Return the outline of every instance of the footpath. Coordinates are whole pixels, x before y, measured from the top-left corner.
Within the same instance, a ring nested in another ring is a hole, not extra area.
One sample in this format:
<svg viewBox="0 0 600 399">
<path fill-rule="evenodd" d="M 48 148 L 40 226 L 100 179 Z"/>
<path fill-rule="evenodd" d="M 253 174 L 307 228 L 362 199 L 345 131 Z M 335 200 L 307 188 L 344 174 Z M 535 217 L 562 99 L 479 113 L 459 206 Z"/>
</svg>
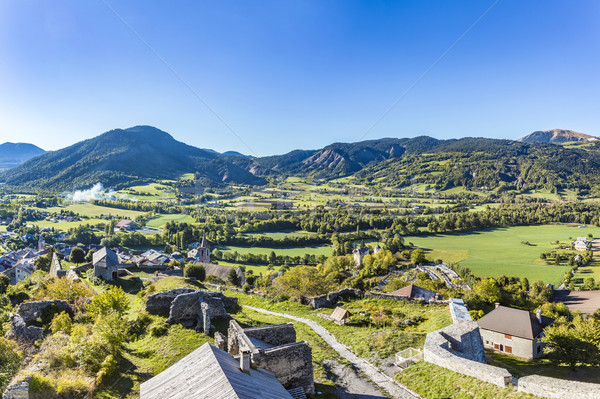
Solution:
<svg viewBox="0 0 600 399">
<path fill-rule="evenodd" d="M 284 317 L 307 325 L 341 356 L 352 363 L 355 367 L 366 375 L 371 381 L 384 390 L 392 397 L 398 399 L 415 399 L 420 398 L 420 396 L 397 382 L 387 375 L 381 372 L 374 366 L 365 360 L 357 356 L 341 343 L 328 331 L 318 323 L 312 320 L 283 313 L 279 312 L 275 312 L 264 309 L 246 305 L 242 305 L 244 308 L 271 315 Z"/>
</svg>

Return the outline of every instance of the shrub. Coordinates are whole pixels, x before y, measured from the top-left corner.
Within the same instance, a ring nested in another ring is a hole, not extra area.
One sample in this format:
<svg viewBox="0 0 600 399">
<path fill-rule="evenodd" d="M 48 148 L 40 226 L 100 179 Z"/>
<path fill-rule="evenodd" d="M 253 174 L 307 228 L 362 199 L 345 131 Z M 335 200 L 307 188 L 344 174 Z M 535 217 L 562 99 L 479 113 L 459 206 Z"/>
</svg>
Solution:
<svg viewBox="0 0 600 399">
<path fill-rule="evenodd" d="M 151 335 L 157 337 L 163 336 L 167 334 L 170 326 L 166 322 L 162 321 L 158 321 L 153 323 L 152 323 L 149 330 L 150 330 Z"/>
<path fill-rule="evenodd" d="M 0 392 L 3 392 L 12 377 L 18 370 L 22 357 L 22 353 L 18 351 L 17 345 L 12 341 L 2 337 L 0 337 Z"/>
<path fill-rule="evenodd" d="M 60 332 L 58 331 L 63 331 L 70 335 L 72 328 L 72 322 L 70 316 L 66 312 L 62 312 L 55 315 L 51 323 L 50 328 L 53 334 Z"/>
<path fill-rule="evenodd" d="M 111 313 L 115 313 L 122 317 L 129 309 L 129 302 L 125 293 L 121 287 L 112 287 L 101 294 L 94 297 L 88 307 L 89 312 L 96 317 L 99 316 L 105 316 Z"/>
<path fill-rule="evenodd" d="M 249 283 L 245 283 L 243 286 L 243 290 L 246 294 L 247 293 L 251 290 L 251 287 Z"/>
<path fill-rule="evenodd" d="M 152 318 L 147 312 L 143 311 L 144 312 L 140 312 L 136 319 L 130 322 L 128 334 L 135 336 L 140 336 L 145 334 L 148 327 L 152 322 Z"/>
<path fill-rule="evenodd" d="M 190 264 L 192 263 L 185 265 L 184 272 L 184 277 L 188 277 L 188 278 L 192 277 L 196 278 L 197 281 L 204 281 L 206 277 L 206 272 L 204 266 L 201 264 Z"/>
</svg>

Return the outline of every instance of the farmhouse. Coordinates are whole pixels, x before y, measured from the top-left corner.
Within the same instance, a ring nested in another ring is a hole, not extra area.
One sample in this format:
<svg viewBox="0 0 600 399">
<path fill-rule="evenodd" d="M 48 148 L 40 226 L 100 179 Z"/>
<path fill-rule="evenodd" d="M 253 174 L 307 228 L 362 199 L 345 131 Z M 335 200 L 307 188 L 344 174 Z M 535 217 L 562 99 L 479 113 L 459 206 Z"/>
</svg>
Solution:
<svg viewBox="0 0 600 399">
<path fill-rule="evenodd" d="M 117 280 L 118 276 L 119 259 L 116 253 L 109 249 L 104 246 L 102 249 L 94 253 L 93 257 L 94 277 L 99 277 L 107 281 L 113 281 Z"/>
<path fill-rule="evenodd" d="M 206 343 L 164 371 L 153 378 L 141 384 L 140 399 L 161 399 L 165 398 L 178 399 L 202 399 L 206 398 L 225 399 L 291 399 L 292 397 L 272 373 L 263 369 L 250 367 L 249 353 L 242 354 L 239 361 L 226 352 Z"/>
<path fill-rule="evenodd" d="M 115 226 L 115 228 L 117 228 L 121 231 L 134 231 L 139 229 L 139 227 L 134 221 L 125 219 L 118 222 Z"/>
<path fill-rule="evenodd" d="M 527 359 L 537 358 L 543 355 L 543 349 L 544 345 L 540 339 L 544 336 L 544 328 L 551 324 L 555 320 L 541 315 L 539 308 L 536 314 L 523 310 L 501 306 L 497 304 L 495 309 L 477 321 L 482 339 L 484 343 L 484 347 L 491 350 L 499 351 L 503 353 Z"/>
<path fill-rule="evenodd" d="M 586 237 L 579 237 L 573 242 L 573 246 L 575 250 L 580 251 L 587 251 L 588 249 L 588 242 Z"/>
</svg>

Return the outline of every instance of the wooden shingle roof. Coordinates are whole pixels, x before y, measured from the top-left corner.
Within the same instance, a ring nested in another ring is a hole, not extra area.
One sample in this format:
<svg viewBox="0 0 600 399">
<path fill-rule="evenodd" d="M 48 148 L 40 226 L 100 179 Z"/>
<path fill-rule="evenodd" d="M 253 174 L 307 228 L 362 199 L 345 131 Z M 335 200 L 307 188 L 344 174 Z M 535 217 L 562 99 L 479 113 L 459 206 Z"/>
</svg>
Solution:
<svg viewBox="0 0 600 399">
<path fill-rule="evenodd" d="M 205 344 L 153 378 L 141 384 L 140 399 L 283 399 L 292 399 L 292 397 L 275 377 L 274 373 L 261 369 L 250 369 L 249 373 L 242 372 L 239 367 L 239 362 L 226 352 L 206 343 Z"/>
</svg>

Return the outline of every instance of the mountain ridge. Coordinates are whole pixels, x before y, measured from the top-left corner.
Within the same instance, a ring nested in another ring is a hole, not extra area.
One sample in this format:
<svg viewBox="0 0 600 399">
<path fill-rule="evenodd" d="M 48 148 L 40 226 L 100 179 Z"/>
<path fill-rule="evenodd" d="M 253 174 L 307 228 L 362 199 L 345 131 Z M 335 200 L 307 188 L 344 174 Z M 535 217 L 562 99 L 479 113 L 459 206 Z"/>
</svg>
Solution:
<svg viewBox="0 0 600 399">
<path fill-rule="evenodd" d="M 597 137 L 582 133 L 564 129 L 550 129 L 552 130 L 540 131 L 536 131 L 526 136 L 522 137 L 517 140 L 518 142 L 533 143 L 550 143 L 555 144 L 560 143 L 582 141 L 594 141 L 599 139 Z"/>
<path fill-rule="evenodd" d="M 46 151 L 35 145 L 30 143 L 16 142 L 17 143 L 9 142 L 0 144 L 0 170 L 14 167 L 34 157 L 45 153 Z"/>
</svg>

